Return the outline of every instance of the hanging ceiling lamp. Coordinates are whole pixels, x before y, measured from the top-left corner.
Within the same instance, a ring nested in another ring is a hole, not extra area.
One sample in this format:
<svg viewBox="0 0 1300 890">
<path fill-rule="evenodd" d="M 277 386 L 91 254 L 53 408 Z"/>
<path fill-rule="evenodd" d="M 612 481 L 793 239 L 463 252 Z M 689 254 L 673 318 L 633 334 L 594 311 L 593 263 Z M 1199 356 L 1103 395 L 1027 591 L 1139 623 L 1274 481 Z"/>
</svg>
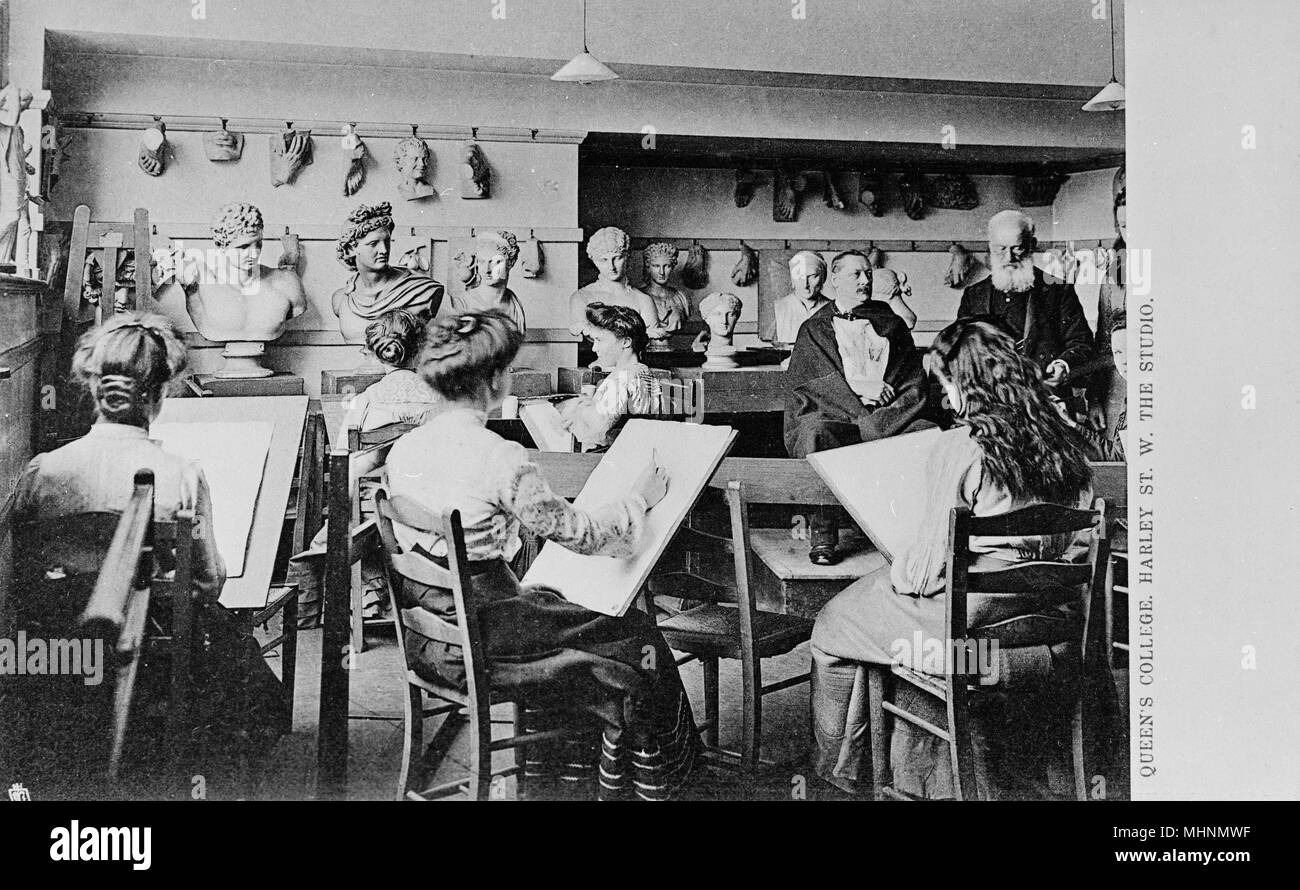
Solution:
<svg viewBox="0 0 1300 890">
<path fill-rule="evenodd" d="M 586 19 L 586 0 L 582 1 L 583 26 L 583 51 L 568 62 L 551 76 L 552 81 L 588 83 L 618 79 L 618 75 L 589 52 L 587 48 Z"/>
<path fill-rule="evenodd" d="M 1111 0 L 1109 13 L 1110 23 L 1110 41 L 1112 65 L 1112 75 L 1107 85 L 1089 101 L 1082 106 L 1082 110 L 1092 112 L 1123 110 L 1126 106 L 1124 85 L 1117 80 L 1115 54 L 1114 17 L 1114 4 Z"/>
</svg>

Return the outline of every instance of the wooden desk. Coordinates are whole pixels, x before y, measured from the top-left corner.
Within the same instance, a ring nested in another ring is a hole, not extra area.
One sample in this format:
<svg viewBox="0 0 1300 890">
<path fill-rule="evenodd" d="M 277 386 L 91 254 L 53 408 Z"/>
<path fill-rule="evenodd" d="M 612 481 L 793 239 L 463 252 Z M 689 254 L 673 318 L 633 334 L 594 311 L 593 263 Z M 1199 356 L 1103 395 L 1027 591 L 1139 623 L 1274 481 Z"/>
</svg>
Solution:
<svg viewBox="0 0 1300 890">
<path fill-rule="evenodd" d="M 220 604 L 232 609 L 262 609 L 267 605 L 275 559 L 283 530 L 286 507 L 298 457 L 308 402 L 307 396 L 169 399 L 164 402 L 158 423 L 263 421 L 275 424 L 257 497 L 242 576 L 227 579 L 220 598 Z"/>
<path fill-rule="evenodd" d="M 222 378 L 207 374 L 198 374 L 193 377 L 194 383 L 205 396 L 230 397 L 302 396 L 306 393 L 304 379 L 300 376 L 282 372 L 276 372 L 270 376 L 258 378 Z"/>
<path fill-rule="evenodd" d="M 769 412 L 783 412 L 785 407 L 785 372 L 779 365 L 763 365 L 725 370 L 705 370 L 699 367 L 676 367 L 672 369 L 674 376 L 684 379 L 701 378 L 703 382 L 703 411 L 704 415 L 715 414 Z"/>
<path fill-rule="evenodd" d="M 325 370 L 321 372 L 321 395 L 345 393 L 359 394 L 383 377 L 389 369 L 384 368 L 347 370 Z M 523 397 L 528 396 L 548 395 L 554 392 L 554 381 L 551 372 L 528 369 L 512 369 L 511 374 L 512 394 Z"/>
</svg>

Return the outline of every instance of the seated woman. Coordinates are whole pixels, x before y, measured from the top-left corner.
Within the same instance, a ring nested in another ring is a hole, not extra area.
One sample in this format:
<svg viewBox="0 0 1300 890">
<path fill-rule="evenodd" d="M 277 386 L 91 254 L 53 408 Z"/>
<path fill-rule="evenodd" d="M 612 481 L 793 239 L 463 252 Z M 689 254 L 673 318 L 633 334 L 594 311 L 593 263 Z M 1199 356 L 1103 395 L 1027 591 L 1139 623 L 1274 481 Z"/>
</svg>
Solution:
<svg viewBox="0 0 1300 890">
<path fill-rule="evenodd" d="M 282 732 L 283 703 L 278 682 L 263 660 L 256 640 L 239 628 L 217 601 L 225 580 L 225 568 L 213 536 L 211 499 L 203 471 L 196 463 L 166 451 L 149 438 L 149 426 L 159 413 L 167 386 L 186 367 L 186 350 L 163 316 L 132 312 L 118 314 L 83 337 L 73 357 L 72 371 L 88 386 L 95 403 L 97 420 L 85 437 L 32 459 L 17 482 L 13 505 L 15 524 L 30 522 L 54 529 L 64 517 L 93 512 L 121 513 L 132 497 L 134 473 L 143 468 L 154 471 L 154 516 L 161 521 L 173 520 L 180 509 L 195 512 L 191 567 L 197 607 L 196 623 L 205 638 L 195 662 L 194 732 L 211 751 L 230 750 L 238 738 L 250 738 L 255 753 L 267 753 Z M 157 711 L 166 705 L 167 666 L 147 657 L 137 686 L 138 706 L 131 721 L 145 747 L 167 744 L 155 732 L 165 720 Z M 43 604 L 23 601 L 23 590 L 13 596 L 15 612 L 39 620 Z M 168 628 L 167 603 L 156 601 L 150 605 L 151 619 Z"/>
<path fill-rule="evenodd" d="M 586 307 L 587 328 L 600 367 L 611 371 L 591 396 L 584 396 L 561 403 L 559 410 L 565 425 L 581 444 L 584 451 L 603 449 L 611 444 L 621 420 L 630 414 L 649 413 L 652 409 L 653 378 L 650 370 L 640 359 L 649 341 L 645 326 L 638 312 L 627 307 L 592 303 Z"/>
<path fill-rule="evenodd" d="M 615 619 L 566 601 L 558 591 L 537 587 L 522 588 L 509 564 L 521 548 L 520 527 L 578 553 L 628 557 L 637 551 L 645 515 L 664 495 L 667 482 L 662 470 L 648 464 L 625 494 L 611 493 L 611 502 L 597 510 L 581 511 L 553 493 L 521 445 L 506 441 L 485 427 L 487 413 L 509 393 L 509 368 L 523 337 L 505 315 L 491 311 L 438 318 L 428 324 L 418 372 L 444 400 L 431 420 L 394 443 L 387 460 L 388 484 L 393 496 L 406 496 L 433 512 L 460 510 L 476 596 L 483 600 L 480 617 L 494 687 L 525 691 L 532 719 L 550 723 L 582 721 L 592 727 L 586 772 L 591 772 L 596 736 L 601 735 L 598 794 L 604 799 L 634 794 L 643 799 L 666 799 L 688 783 L 699 751 L 694 722 L 673 658 L 651 617 L 635 610 Z M 407 631 L 409 666 L 427 681 L 463 685 L 464 675 L 459 650 Z M 452 592 L 403 580 L 400 597 L 405 607 L 422 607 L 447 620 L 456 621 Z M 446 543 L 439 537 L 394 523 L 400 542 L 446 567 Z M 571 750 L 536 752 L 529 748 L 528 776 L 553 774 L 583 756 Z"/>
<path fill-rule="evenodd" d="M 390 310 L 365 327 L 366 349 L 391 370 L 348 403 L 348 411 L 333 441 L 346 444 L 349 426 L 355 425 L 363 431 L 377 429 L 392 423 L 422 423 L 432 410 L 437 397 L 411 368 L 417 356 L 424 329 L 423 322 L 406 310 Z M 321 619 L 327 527 L 323 525 L 312 540 L 308 549 L 294 556 L 290 564 L 288 581 L 299 585 L 299 627 L 315 627 Z M 387 611 L 387 589 L 378 560 L 366 556 L 362 561 L 362 605 L 364 618 L 378 617 Z M 373 452 L 351 462 L 351 475 L 354 485 L 358 477 L 375 469 L 382 461 L 381 453 Z"/>
<path fill-rule="evenodd" d="M 1040 502 L 1087 509 L 1091 503 L 1092 476 L 1080 437 L 1065 424 L 1051 403 L 1038 366 L 1017 353 L 1014 340 L 996 327 L 980 320 L 962 319 L 939 333 L 925 360 L 929 371 L 944 389 L 962 435 L 946 435 L 929 459 L 927 504 L 916 542 L 892 563 L 860 579 L 838 595 L 819 613 L 812 636 L 812 706 L 818 775 L 845 790 L 856 791 L 859 782 L 870 782 L 867 699 L 855 686 L 858 663 L 890 664 L 900 641 L 910 641 L 918 631 L 925 640 L 946 640 L 944 578 L 948 550 L 948 515 L 953 506 L 969 506 L 977 517 L 999 514 Z M 975 570 L 1001 568 L 1028 560 L 1076 560 L 1087 556 L 1082 534 L 1066 541 L 1063 537 L 973 540 Z M 997 615 L 974 597 L 970 604 L 970 627 L 980 627 L 1013 615 L 1035 612 L 1033 596 L 1009 604 L 1001 597 Z"/>
</svg>

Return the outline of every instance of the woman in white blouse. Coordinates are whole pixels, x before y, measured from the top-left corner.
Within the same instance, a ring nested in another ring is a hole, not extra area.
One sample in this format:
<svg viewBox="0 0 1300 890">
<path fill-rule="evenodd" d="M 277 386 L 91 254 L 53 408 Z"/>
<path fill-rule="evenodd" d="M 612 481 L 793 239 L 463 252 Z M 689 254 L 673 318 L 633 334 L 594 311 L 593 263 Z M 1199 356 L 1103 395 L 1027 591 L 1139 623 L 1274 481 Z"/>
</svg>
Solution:
<svg viewBox="0 0 1300 890">
<path fill-rule="evenodd" d="M 565 600 L 558 591 L 537 587 L 521 588 L 510 564 L 520 550 L 520 528 L 579 553 L 627 557 L 637 552 L 645 515 L 666 493 L 664 471 L 649 464 L 624 495 L 595 510 L 581 511 L 553 493 L 522 445 L 506 441 L 485 427 L 487 413 L 509 393 L 509 368 L 523 337 L 504 313 L 491 311 L 438 318 L 428 324 L 417 372 L 444 401 L 430 420 L 395 443 L 388 457 L 388 485 L 393 495 L 410 497 L 432 512 L 460 510 L 475 593 L 484 604 L 479 611 L 494 687 L 526 690 L 529 707 L 539 712 L 541 721 L 589 721 L 593 727 L 591 750 L 600 734 L 598 793 L 603 800 L 631 795 L 653 800 L 670 797 L 688 782 L 699 751 L 695 725 L 673 658 L 651 617 L 635 610 L 620 618 L 601 615 Z M 407 645 L 412 669 L 432 682 L 464 684 L 459 651 L 409 631 Z M 451 591 L 403 581 L 400 597 L 405 607 L 420 606 L 447 620 L 456 620 Z M 555 774 L 586 759 L 588 775 L 596 756 L 571 749 L 529 754 L 528 776 Z M 402 546 L 417 549 L 442 566 L 446 564 L 446 543 L 435 535 L 394 524 Z"/>
</svg>

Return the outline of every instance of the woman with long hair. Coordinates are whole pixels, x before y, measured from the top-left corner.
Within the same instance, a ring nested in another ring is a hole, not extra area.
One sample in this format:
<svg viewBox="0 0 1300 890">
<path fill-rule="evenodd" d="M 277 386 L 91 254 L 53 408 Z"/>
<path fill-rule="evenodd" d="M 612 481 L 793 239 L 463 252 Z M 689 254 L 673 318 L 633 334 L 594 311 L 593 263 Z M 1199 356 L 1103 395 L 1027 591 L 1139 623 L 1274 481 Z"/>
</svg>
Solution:
<svg viewBox="0 0 1300 890">
<path fill-rule="evenodd" d="M 812 703 L 818 775 L 845 790 L 856 791 L 869 762 L 866 704 L 858 666 L 862 663 L 890 664 L 919 631 L 922 640 L 946 641 L 944 579 L 948 550 L 948 517 L 953 506 L 968 506 L 976 516 L 997 515 L 1039 502 L 1086 509 L 1092 501 L 1092 476 L 1081 437 L 1067 425 L 1053 405 L 1037 364 L 1018 354 L 1012 337 L 984 320 L 962 319 L 940 332 L 926 356 L 926 368 L 942 388 L 959 430 L 944 435 L 929 458 L 927 503 L 918 537 L 894 562 L 860 579 L 834 598 L 819 614 L 812 637 L 813 672 Z M 975 571 L 1001 568 L 1031 560 L 1077 560 L 1086 556 L 1085 534 L 1016 538 L 977 538 L 971 542 Z M 970 602 L 970 627 L 976 628 L 1036 610 L 1034 594 Z"/>
<path fill-rule="evenodd" d="M 501 311 L 442 316 L 428 323 L 417 366 L 419 374 L 442 399 L 432 418 L 394 443 L 386 462 L 390 493 L 410 498 L 432 513 L 460 510 L 475 596 L 482 602 L 479 618 L 489 659 L 488 674 L 494 687 L 523 693 L 529 729 L 564 724 L 582 728 L 585 739 L 573 745 L 529 747 L 522 790 L 531 794 L 542 778 L 562 780 L 551 788 L 593 788 L 602 799 L 635 796 L 646 800 L 671 797 L 689 783 L 699 749 L 695 726 L 674 659 L 651 617 L 634 609 L 621 617 L 604 616 L 565 600 L 560 592 L 537 586 L 521 587 L 511 563 L 521 550 L 520 528 L 577 553 L 629 557 L 638 551 L 646 513 L 663 497 L 668 483 L 661 468 L 648 464 L 626 492 L 610 492 L 607 505 L 583 511 L 554 494 L 522 446 L 505 440 L 485 427 L 487 414 L 509 394 L 509 369 L 524 337 Z M 406 643 L 410 668 L 430 682 L 463 686 L 465 678 L 460 651 L 408 629 Z M 457 621 L 452 591 L 401 578 L 397 597 L 404 608 L 421 607 L 448 621 Z M 403 549 L 421 553 L 445 569 L 447 545 L 440 535 L 393 523 Z"/>
</svg>

